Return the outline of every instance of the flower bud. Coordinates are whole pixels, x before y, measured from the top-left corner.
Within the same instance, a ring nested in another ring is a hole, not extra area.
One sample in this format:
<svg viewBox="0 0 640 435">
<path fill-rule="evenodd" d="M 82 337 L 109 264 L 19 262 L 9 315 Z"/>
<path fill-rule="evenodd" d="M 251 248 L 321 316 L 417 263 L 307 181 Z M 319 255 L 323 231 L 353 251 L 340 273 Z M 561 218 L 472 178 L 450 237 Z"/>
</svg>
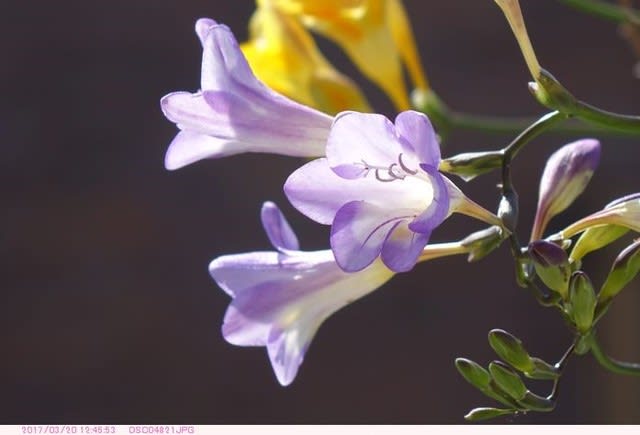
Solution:
<svg viewBox="0 0 640 435">
<path fill-rule="evenodd" d="M 483 258 L 499 246 L 504 239 L 504 231 L 498 226 L 492 226 L 490 227 L 473 233 L 460 242 L 462 245 L 469 248 L 468 262 L 472 262 L 477 261 Z"/>
<path fill-rule="evenodd" d="M 640 270 L 640 240 L 636 240 L 635 242 L 624 249 L 615 260 L 609 274 L 598 295 L 598 304 L 602 306 L 608 303 L 614 297 L 637 275 Z"/>
<path fill-rule="evenodd" d="M 535 369 L 534 363 L 528 353 L 524 348 L 520 340 L 507 332 L 499 329 L 490 330 L 488 337 L 490 345 L 499 357 L 518 370 L 526 373 Z"/>
<path fill-rule="evenodd" d="M 502 151 L 490 151 L 486 152 L 471 152 L 458 154 L 441 161 L 439 168 L 441 171 L 457 175 L 465 181 L 469 181 L 477 176 L 488 172 L 494 169 L 498 168 L 502 165 L 503 155 Z"/>
<path fill-rule="evenodd" d="M 537 395 L 529 391 L 527 391 L 523 399 L 522 399 L 517 402 L 528 410 L 543 412 L 553 411 L 555 404 L 552 400 Z"/>
<path fill-rule="evenodd" d="M 508 189 L 502 197 L 498 208 L 497 215 L 501 220 L 506 228 L 511 232 L 515 232 L 516 225 L 518 220 L 519 207 L 518 206 L 518 196 L 514 189 Z"/>
<path fill-rule="evenodd" d="M 480 407 L 472 410 L 466 415 L 464 416 L 465 420 L 470 421 L 480 421 L 498 417 L 500 416 L 513 414 L 518 411 L 512 409 L 502 409 L 487 407 Z"/>
<path fill-rule="evenodd" d="M 455 363 L 456 367 L 462 376 L 471 384 L 482 391 L 488 388 L 492 376 L 482 367 L 474 361 L 463 358 L 456 358 Z"/>
<path fill-rule="evenodd" d="M 591 282 L 586 274 L 580 270 L 572 274 L 569 286 L 569 303 L 564 307 L 574 322 L 578 331 L 582 334 L 586 333 L 591 327 L 593 322 L 596 304 L 596 296 Z"/>
<path fill-rule="evenodd" d="M 565 145 L 554 153 L 548 160 L 542 175 L 540 183 L 538 205 L 531 236 L 532 241 L 536 240 L 541 238 L 550 219 L 567 208 L 584 190 L 598 164 L 600 155 L 600 143 L 594 139 L 584 139 Z"/>
<path fill-rule="evenodd" d="M 516 400 L 519 400 L 523 398 L 527 392 L 527 389 L 520 376 L 507 366 L 497 360 L 489 364 L 489 371 L 493 379 L 499 387 L 503 390 L 511 397 Z"/>
<path fill-rule="evenodd" d="M 541 359 L 536 357 L 531 357 L 534 364 L 534 369 L 530 371 L 525 373 L 527 377 L 532 379 L 547 380 L 553 380 L 557 379 L 560 375 L 559 370 L 554 366 Z"/>
<path fill-rule="evenodd" d="M 567 292 L 571 270 L 566 252 L 560 247 L 553 243 L 541 240 L 533 241 L 529 246 L 529 253 L 533 261 L 536 272 L 545 285 L 557 292 L 565 299 L 567 298 Z"/>
</svg>

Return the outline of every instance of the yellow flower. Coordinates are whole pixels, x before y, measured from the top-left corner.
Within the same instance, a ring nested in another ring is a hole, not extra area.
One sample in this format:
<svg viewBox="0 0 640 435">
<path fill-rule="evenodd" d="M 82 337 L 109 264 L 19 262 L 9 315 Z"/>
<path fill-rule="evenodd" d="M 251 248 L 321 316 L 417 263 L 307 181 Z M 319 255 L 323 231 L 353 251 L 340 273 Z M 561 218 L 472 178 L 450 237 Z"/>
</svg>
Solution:
<svg viewBox="0 0 640 435">
<path fill-rule="evenodd" d="M 257 77 L 271 88 L 300 102 L 331 114 L 335 114 L 344 110 L 370 111 L 369 104 L 355 83 L 339 72 L 323 57 L 310 34 L 294 17 L 284 14 L 272 7 L 270 3 L 261 1 L 250 21 L 250 40 L 240 46 Z"/>
<path fill-rule="evenodd" d="M 423 72 L 408 18 L 400 0 L 262 0 L 258 3 L 269 2 L 291 15 L 298 15 L 306 26 L 332 40 L 342 47 L 362 72 L 385 91 L 390 97 L 398 110 L 407 110 L 410 106 L 402 71 L 402 61 L 406 65 L 415 87 L 427 90 L 428 84 Z"/>
</svg>

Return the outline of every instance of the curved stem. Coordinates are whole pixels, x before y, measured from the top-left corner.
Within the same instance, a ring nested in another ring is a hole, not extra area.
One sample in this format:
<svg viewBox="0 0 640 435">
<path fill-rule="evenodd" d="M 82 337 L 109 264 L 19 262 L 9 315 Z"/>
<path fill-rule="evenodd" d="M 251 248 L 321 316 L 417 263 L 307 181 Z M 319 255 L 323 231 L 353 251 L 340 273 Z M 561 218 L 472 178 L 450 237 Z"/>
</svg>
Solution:
<svg viewBox="0 0 640 435">
<path fill-rule="evenodd" d="M 629 23 L 635 25 L 640 26 L 640 13 L 633 9 L 624 7 L 598 0 L 558 0 L 561 2 L 575 9 L 618 23 Z"/>
<path fill-rule="evenodd" d="M 487 133 L 503 134 L 504 133 L 516 133 L 525 129 L 533 123 L 536 119 L 525 117 L 518 117 L 508 118 L 496 116 L 480 116 L 472 114 L 454 111 L 447 112 L 446 117 L 452 129 L 481 131 Z M 635 134 L 626 130 L 613 130 L 576 119 L 575 122 L 569 123 L 559 126 L 555 126 L 549 129 L 549 133 L 564 134 L 607 135 L 612 135 L 616 136 L 625 135 L 631 135 Z"/>
<path fill-rule="evenodd" d="M 605 368 L 612 372 L 619 374 L 635 376 L 640 376 L 640 364 L 620 361 L 612 358 L 605 354 L 600 345 L 594 333 L 591 340 L 591 346 L 590 348 L 592 353 L 598 362 Z"/>
</svg>

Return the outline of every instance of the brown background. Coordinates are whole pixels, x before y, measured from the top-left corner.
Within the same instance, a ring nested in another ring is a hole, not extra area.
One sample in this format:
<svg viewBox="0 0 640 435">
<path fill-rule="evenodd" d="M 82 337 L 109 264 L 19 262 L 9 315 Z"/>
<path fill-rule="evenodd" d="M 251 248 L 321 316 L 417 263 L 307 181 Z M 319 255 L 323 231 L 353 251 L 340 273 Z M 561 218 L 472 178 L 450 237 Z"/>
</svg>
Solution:
<svg viewBox="0 0 640 435">
<path fill-rule="evenodd" d="M 198 89 L 201 51 L 192 28 L 197 17 L 208 16 L 228 24 L 242 41 L 254 2 L 247 0 L 223 1 L 113 0 L 108 2 L 63 0 L 59 1 L 5 2 L 0 9 L 0 196 L 2 203 L 0 239 L 2 290 L 0 304 L 0 422 L 291 423 L 460 423 L 470 407 L 493 404 L 459 377 L 452 362 L 459 355 L 487 363 L 494 357 L 486 341 L 486 331 L 499 326 L 520 336 L 533 354 L 555 361 L 572 339 L 556 313 L 541 308 L 515 284 L 506 246 L 481 263 L 467 265 L 461 257 L 423 264 L 361 301 L 336 314 L 320 329 L 294 384 L 285 390 L 276 383 L 263 348 L 236 348 L 223 341 L 219 329 L 228 298 L 209 278 L 205 267 L 215 256 L 268 248 L 257 214 L 264 199 L 282 204 L 307 249 L 325 248 L 327 232 L 294 212 L 281 193 L 282 182 L 301 162 L 296 159 L 247 155 L 200 163 L 171 174 L 163 169 L 163 152 L 177 130 L 160 113 L 158 99 L 169 91 Z M 484 114 L 539 115 L 544 112 L 526 92 L 527 72 L 500 10 L 489 0 L 412 1 L 406 1 L 429 76 L 442 99 L 457 109 Z M 634 58 L 612 24 L 571 11 L 553 0 L 528 1 L 523 6 L 541 61 L 579 97 L 608 109 L 638 114 L 640 89 L 631 73 Z M 607 373 L 589 356 L 570 360 L 556 412 L 517 418 L 517 423 L 640 423 L 640 380 Z M 639 190 L 638 139 L 603 137 L 603 159 L 587 193 L 563 216 L 553 221 L 552 230 L 599 208 L 613 198 Z M 620 358 L 640 360 L 640 293 L 636 282 L 620 296 L 601 327 L 607 349 Z M 546 135 L 530 144 L 515 164 L 515 181 L 522 199 L 520 230 L 526 235 L 532 222 L 538 181 L 544 160 L 555 148 L 579 136 Z M 459 132 L 452 136 L 444 154 L 501 147 L 512 137 Z M 495 174 L 463 186 L 466 193 L 489 208 L 496 207 Z M 453 240 L 481 226 L 468 218 L 453 218 L 433 236 L 438 240 Z M 600 282 L 621 244 L 585 262 L 595 282 Z M 362 81 L 348 61 L 331 44 L 323 43 L 336 63 Z M 383 95 L 367 87 L 377 109 L 392 114 Z M 542 394 L 550 387 L 542 382 L 536 386 Z"/>
</svg>

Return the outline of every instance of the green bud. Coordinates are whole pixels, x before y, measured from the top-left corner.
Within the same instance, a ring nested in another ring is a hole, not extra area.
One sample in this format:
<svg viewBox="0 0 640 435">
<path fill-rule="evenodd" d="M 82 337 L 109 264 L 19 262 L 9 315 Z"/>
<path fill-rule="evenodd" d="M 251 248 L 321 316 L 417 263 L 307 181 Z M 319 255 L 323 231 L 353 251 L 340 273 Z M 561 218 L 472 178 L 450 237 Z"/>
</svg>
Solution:
<svg viewBox="0 0 640 435">
<path fill-rule="evenodd" d="M 490 331 L 488 337 L 490 345 L 499 357 L 516 369 L 525 373 L 530 372 L 536 368 L 532 359 L 524 348 L 521 341 L 504 330 L 496 329 Z"/>
<path fill-rule="evenodd" d="M 560 375 L 557 369 L 552 365 L 546 362 L 539 358 L 531 357 L 534 364 L 534 369 L 528 372 L 525 372 L 525 376 L 532 379 L 545 380 L 553 380 L 557 379 Z"/>
<path fill-rule="evenodd" d="M 520 400 L 518 402 L 520 405 L 528 410 L 545 412 L 552 411 L 555 407 L 555 403 L 551 400 L 537 395 L 529 391 L 527 391 L 524 397 Z"/>
<path fill-rule="evenodd" d="M 629 229 L 625 227 L 617 225 L 603 225 L 589 228 L 580 236 L 573 248 L 570 255 L 570 258 L 575 261 L 582 259 L 586 255 L 591 252 L 599 249 L 611 243 L 621 237 L 629 231 Z"/>
<path fill-rule="evenodd" d="M 592 338 L 591 334 L 587 334 L 589 335 L 579 337 L 577 341 L 574 349 L 574 353 L 578 355 L 584 355 L 588 353 L 591 349 Z"/>
<path fill-rule="evenodd" d="M 441 171 L 457 175 L 465 181 L 469 181 L 477 176 L 491 171 L 502 166 L 503 156 L 502 151 L 489 151 L 487 152 L 476 152 L 462 153 L 448 158 L 441 161 L 439 168 Z"/>
<path fill-rule="evenodd" d="M 525 385 L 518 374 L 517 374 L 507 366 L 497 361 L 495 361 L 489 364 L 489 371 L 496 384 L 511 397 L 516 400 L 520 400 L 526 395 L 527 389 Z"/>
<path fill-rule="evenodd" d="M 493 226 L 473 233 L 460 242 L 465 247 L 470 247 L 468 258 L 468 262 L 474 262 L 483 258 L 499 246 L 504 239 L 504 234 L 502 229 L 498 226 Z"/>
<path fill-rule="evenodd" d="M 468 421 L 480 421 L 495 418 L 501 416 L 513 414 L 518 411 L 511 409 L 505 409 L 491 408 L 488 407 L 484 408 L 476 408 L 472 410 L 466 415 L 463 417 Z"/>
<path fill-rule="evenodd" d="M 507 190 L 501 199 L 498 209 L 497 215 L 502 221 L 504 225 L 510 232 L 514 233 L 518 219 L 519 208 L 518 207 L 518 194 L 513 190 Z"/>
<path fill-rule="evenodd" d="M 559 246 L 554 243 L 542 240 L 538 240 L 531 243 L 528 251 L 534 265 L 537 274 L 547 287 L 559 293 L 566 300 L 568 287 L 571 270 L 566 252 Z"/>
<path fill-rule="evenodd" d="M 475 362 L 464 358 L 456 358 L 455 363 L 456 367 L 460 373 L 470 384 L 483 391 L 487 389 L 491 380 L 491 376 L 488 371 Z"/>
<path fill-rule="evenodd" d="M 587 275 L 581 271 L 575 271 L 571 277 L 569 287 L 569 303 L 564 307 L 573 320 L 579 332 L 584 334 L 592 327 L 596 304 L 596 296 L 591 282 Z"/>
<path fill-rule="evenodd" d="M 637 240 L 622 251 L 615 260 L 609 274 L 598 295 L 598 305 L 602 306 L 610 301 L 614 297 L 637 275 L 640 270 L 640 240 Z"/>
</svg>

